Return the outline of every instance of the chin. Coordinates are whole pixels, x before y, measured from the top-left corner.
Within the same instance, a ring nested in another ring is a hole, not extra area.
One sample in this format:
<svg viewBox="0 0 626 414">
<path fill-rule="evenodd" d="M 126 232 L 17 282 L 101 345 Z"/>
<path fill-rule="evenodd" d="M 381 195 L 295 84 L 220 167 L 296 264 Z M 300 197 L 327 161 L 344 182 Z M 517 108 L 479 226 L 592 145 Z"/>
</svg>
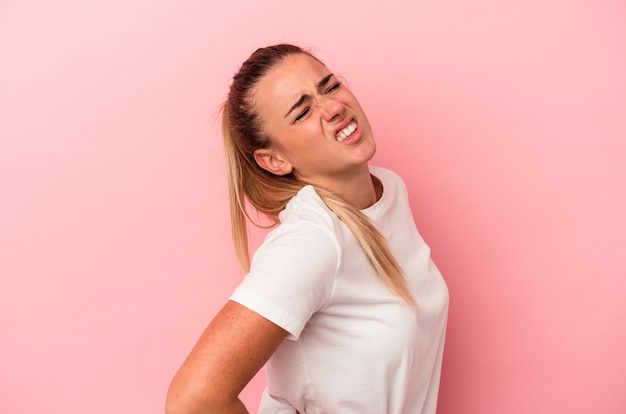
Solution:
<svg viewBox="0 0 626 414">
<path fill-rule="evenodd" d="M 369 163 L 374 156 L 376 152 L 376 147 L 375 145 L 370 149 L 365 149 L 361 155 L 362 161 L 364 163 Z"/>
<path fill-rule="evenodd" d="M 372 137 L 371 142 L 371 149 L 369 150 L 370 154 L 368 160 L 368 161 L 372 158 L 373 158 L 376 153 L 376 151 L 377 147 L 375 142 Z"/>
</svg>

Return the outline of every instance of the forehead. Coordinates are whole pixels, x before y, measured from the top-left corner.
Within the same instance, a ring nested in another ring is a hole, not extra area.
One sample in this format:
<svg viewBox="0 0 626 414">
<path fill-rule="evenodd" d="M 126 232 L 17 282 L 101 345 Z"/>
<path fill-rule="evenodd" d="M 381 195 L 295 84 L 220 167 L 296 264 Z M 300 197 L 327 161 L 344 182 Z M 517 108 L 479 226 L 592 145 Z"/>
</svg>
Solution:
<svg viewBox="0 0 626 414">
<path fill-rule="evenodd" d="M 330 70 L 319 61 L 306 54 L 295 54 L 287 57 L 268 71 L 258 84 L 254 94 L 257 110 L 265 115 L 269 111 L 280 111 L 288 109 L 303 95 L 313 95 L 317 89 L 317 84 L 321 79 L 330 74 Z M 281 119 L 284 114 L 280 113 Z"/>
</svg>

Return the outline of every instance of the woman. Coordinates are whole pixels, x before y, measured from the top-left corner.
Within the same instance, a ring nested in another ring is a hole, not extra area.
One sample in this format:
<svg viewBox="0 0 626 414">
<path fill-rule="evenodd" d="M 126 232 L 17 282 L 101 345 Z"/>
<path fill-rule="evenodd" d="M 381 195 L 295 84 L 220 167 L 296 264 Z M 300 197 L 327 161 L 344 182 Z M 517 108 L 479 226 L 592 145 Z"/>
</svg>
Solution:
<svg viewBox="0 0 626 414">
<path fill-rule="evenodd" d="M 430 252 L 415 228 L 404 183 L 391 171 L 367 165 L 377 149 L 370 126 L 355 96 L 315 57 L 294 45 L 277 45 L 256 50 L 235 76 L 223 112 L 223 132 L 228 163 L 233 235 L 239 259 L 248 275 L 203 334 L 172 381 L 167 400 L 167 413 L 246 413 L 237 395 L 267 361 L 267 387 L 261 402 L 260 413 L 435 413 L 447 314 L 448 294 L 444 281 L 430 258 Z M 246 201 L 279 224 L 266 238 L 250 265 L 246 235 Z"/>
</svg>

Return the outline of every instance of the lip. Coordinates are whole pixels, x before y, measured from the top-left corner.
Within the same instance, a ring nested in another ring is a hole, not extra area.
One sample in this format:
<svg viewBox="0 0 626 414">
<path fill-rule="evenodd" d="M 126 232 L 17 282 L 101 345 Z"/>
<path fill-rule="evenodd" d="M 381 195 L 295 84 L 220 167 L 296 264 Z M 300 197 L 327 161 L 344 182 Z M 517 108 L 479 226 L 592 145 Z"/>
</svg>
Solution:
<svg viewBox="0 0 626 414">
<path fill-rule="evenodd" d="M 339 129 L 336 130 L 335 136 L 334 140 L 341 145 L 351 145 L 361 141 L 363 131 L 362 133 L 361 125 L 354 118 L 350 118 L 348 122 L 343 126 Z M 356 122 L 357 127 L 351 135 L 342 141 L 336 141 L 336 134 L 343 129 L 353 122 Z"/>
<path fill-rule="evenodd" d="M 359 123 L 353 118 L 346 118 L 334 131 L 334 136 L 335 136 L 341 131 L 346 128 L 349 124 L 353 122 L 353 121 L 357 123 L 357 128 L 359 127 Z"/>
</svg>

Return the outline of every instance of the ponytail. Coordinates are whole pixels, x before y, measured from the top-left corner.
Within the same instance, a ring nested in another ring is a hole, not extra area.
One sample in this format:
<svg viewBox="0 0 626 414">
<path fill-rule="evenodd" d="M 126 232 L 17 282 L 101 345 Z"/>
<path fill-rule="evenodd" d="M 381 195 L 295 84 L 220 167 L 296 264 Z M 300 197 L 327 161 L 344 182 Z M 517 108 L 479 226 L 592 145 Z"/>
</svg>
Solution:
<svg viewBox="0 0 626 414">
<path fill-rule="evenodd" d="M 404 276 L 402 270 L 392 254 L 384 237 L 378 230 L 367 216 L 329 191 L 324 190 L 320 188 L 316 188 L 317 193 L 324 202 L 351 231 L 354 235 L 361 247 L 379 275 L 394 294 L 402 299 L 409 304 L 415 306 L 415 301 L 409 290 Z"/>
</svg>

